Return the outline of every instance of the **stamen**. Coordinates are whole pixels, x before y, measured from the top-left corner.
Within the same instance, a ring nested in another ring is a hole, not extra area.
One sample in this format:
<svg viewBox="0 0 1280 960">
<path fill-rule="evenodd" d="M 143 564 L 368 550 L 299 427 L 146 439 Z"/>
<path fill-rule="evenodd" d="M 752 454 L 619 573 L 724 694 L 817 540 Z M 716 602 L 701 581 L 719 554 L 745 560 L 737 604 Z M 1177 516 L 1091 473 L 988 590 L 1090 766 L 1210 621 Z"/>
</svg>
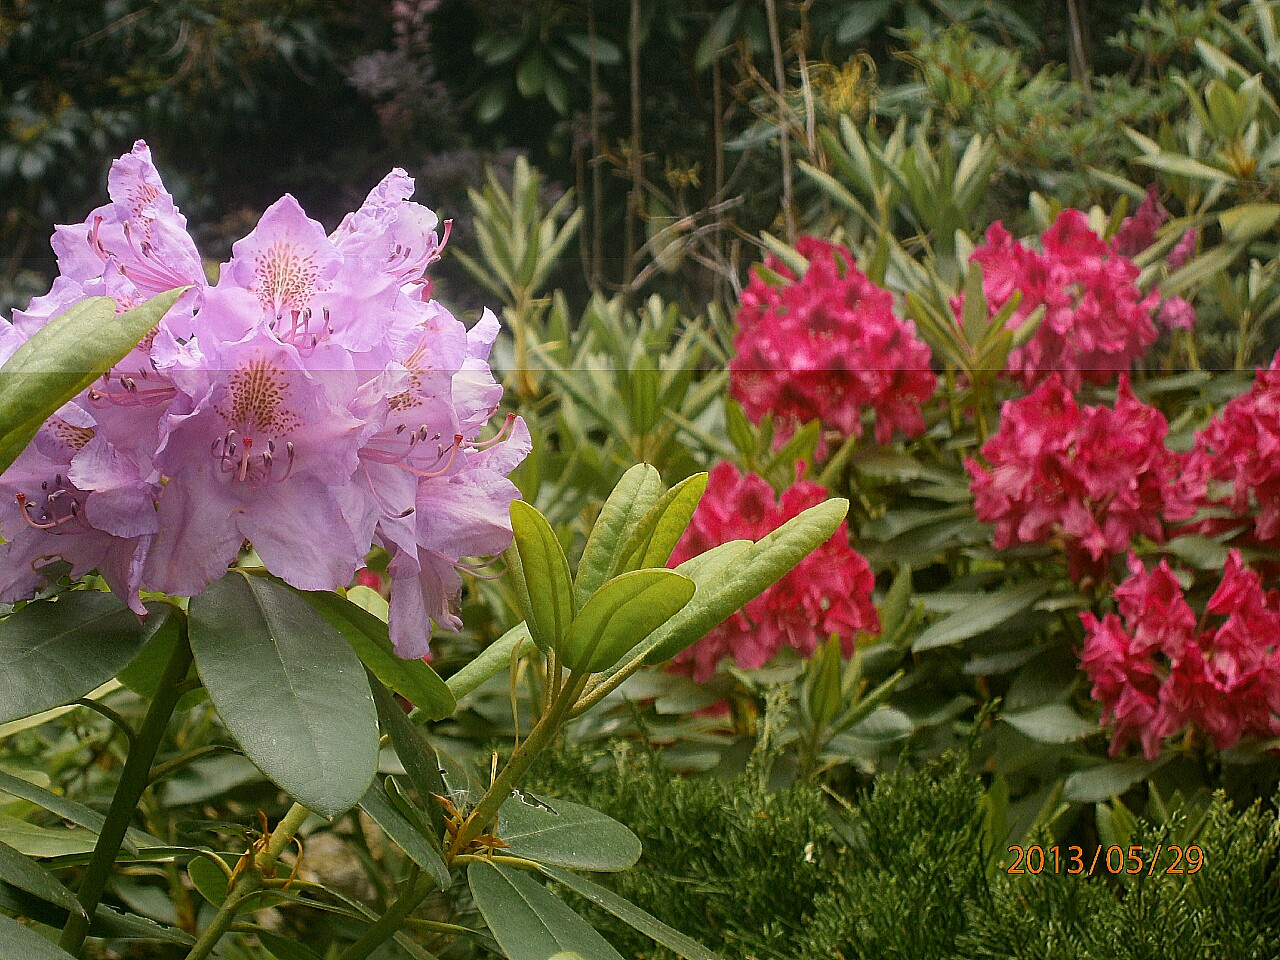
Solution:
<svg viewBox="0 0 1280 960">
<path fill-rule="evenodd" d="M 485 450 L 497 445 L 510 437 L 514 423 L 517 418 L 514 413 L 508 413 L 503 425 L 495 436 L 486 441 L 472 441 L 467 444 L 472 450 Z"/>
</svg>

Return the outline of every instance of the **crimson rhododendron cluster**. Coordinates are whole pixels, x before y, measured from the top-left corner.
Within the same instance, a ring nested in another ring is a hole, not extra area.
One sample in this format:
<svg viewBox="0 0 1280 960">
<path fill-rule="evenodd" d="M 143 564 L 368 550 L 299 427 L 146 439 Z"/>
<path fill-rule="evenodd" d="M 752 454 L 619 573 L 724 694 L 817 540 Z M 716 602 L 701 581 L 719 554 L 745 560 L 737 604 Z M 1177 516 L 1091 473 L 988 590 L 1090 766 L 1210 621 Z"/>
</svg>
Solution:
<svg viewBox="0 0 1280 960">
<path fill-rule="evenodd" d="M 1017 290 L 1023 296 L 1008 325 L 1015 330 L 1041 305 L 1046 310 L 1042 321 L 1027 343 L 1010 351 L 1007 368 L 1029 389 L 1056 371 L 1073 391 L 1084 382 L 1104 384 L 1113 382 L 1118 371 L 1124 371 L 1156 341 L 1158 333 L 1151 314 L 1161 304 L 1158 293 L 1143 295 L 1136 284 L 1139 268 L 1089 228 L 1085 215 L 1079 210 L 1065 209 L 1041 238 L 1042 253 L 1030 249 L 1015 241 L 999 221 L 988 227 L 985 243 L 974 251 L 971 258 L 982 266 L 984 294 L 993 311 L 1003 306 Z"/>
<path fill-rule="evenodd" d="M 1110 556 L 1127 551 L 1136 533 L 1162 542 L 1165 520 L 1186 520 L 1195 512 L 1195 499 L 1181 476 L 1187 457 L 1166 448 L 1167 423 L 1160 411 L 1135 399 L 1126 376 L 1121 377 L 1115 407 L 1079 405 L 1059 374 L 1053 374 L 1030 394 L 1004 404 L 998 432 L 981 448 L 989 469 L 967 458 L 978 519 L 995 524 L 995 545 L 1002 549 L 1021 543 L 1062 542 L 1073 578 L 1099 572 Z"/>
<path fill-rule="evenodd" d="M 1115 591 L 1120 614 L 1108 613 L 1100 621 L 1091 613 L 1080 614 L 1086 630 L 1082 663 L 1093 685 L 1092 696 L 1103 705 L 1103 721 L 1112 724 L 1111 754 L 1116 755 L 1136 738 L 1148 760 L 1159 755 L 1164 740 L 1192 726 L 1206 734 L 1218 749 L 1227 749 L 1246 737 L 1276 737 L 1280 729 L 1280 592 L 1264 591 L 1257 573 L 1245 567 L 1238 551 L 1230 551 L 1221 583 L 1206 605 L 1207 626 L 1201 629 L 1176 577 L 1165 562 L 1148 572 L 1136 558 L 1129 557 L 1131 576 Z"/>
<path fill-rule="evenodd" d="M 770 412 L 779 424 L 779 442 L 800 425 L 813 420 L 846 436 L 861 436 L 863 411 L 875 411 L 875 441 L 887 445 L 896 431 L 914 437 L 926 429 L 920 405 L 934 394 L 937 378 L 930 368 L 930 349 L 917 337 L 913 324 L 894 316 L 892 296 L 859 272 L 848 249 L 808 235 L 796 240 L 796 249 L 810 264 L 800 279 L 776 257 L 768 257 L 765 268 L 786 280 L 780 284 L 769 283 L 756 271 L 742 295 L 735 341 L 736 356 L 730 363 L 731 393 L 755 424 Z"/>
<path fill-rule="evenodd" d="M 1253 535 L 1261 543 L 1280 545 L 1280 356 L 1279 352 L 1268 370 L 1259 370 L 1251 390 L 1227 403 L 1219 415 L 1197 435 L 1188 474 L 1199 479 L 1231 484 L 1223 500 L 1241 517 L 1256 508 Z M 1216 502 L 1217 496 L 1211 490 L 1208 502 Z"/>
<path fill-rule="evenodd" d="M 0 566 L 0 602 L 31 598 L 62 560 L 75 576 L 98 568 L 110 587 L 140 612 L 139 589 L 191 597 L 222 576 L 248 540 L 271 572 L 301 590 L 331 590 L 350 583 L 373 543 L 390 554 L 392 637 L 401 656 L 424 656 L 433 621 L 454 626 L 461 559 L 500 553 L 510 542 L 509 504 L 519 494 L 506 476 L 530 449 L 527 429 L 515 419 L 490 441 L 480 438 L 502 395 L 486 361 L 500 327 L 489 311 L 469 330 L 432 297 L 423 272 L 440 254 L 436 214 L 411 200 L 413 180 L 394 169 L 329 236 L 288 194 L 268 209 L 252 232 L 236 244 L 215 285 L 207 283 L 199 253 L 141 141 L 111 167 L 108 204 L 93 211 L 82 224 L 58 227 L 53 242 L 60 270 L 51 291 L 0 328 L 0 349 L 9 354 L 54 315 L 91 295 L 109 295 L 121 310 L 174 287 L 193 287 L 131 354 L 47 422 L 28 448 L 0 478 L 0 532 L 6 540 Z"/>
<path fill-rule="evenodd" d="M 677 657 L 675 663 L 686 666 L 700 683 L 710 678 L 723 657 L 732 656 L 740 668 L 760 668 L 786 645 L 807 657 L 831 634 L 840 635 L 846 655 L 852 654 L 854 637 L 861 632 L 878 633 L 880 620 L 870 598 L 875 580 L 865 559 L 849 545 L 847 525 L 843 520 L 834 534 L 779 581 Z M 731 540 L 759 540 L 799 513 L 826 500 L 826 490 L 815 482 L 799 480 L 777 499 L 769 483 L 753 473 L 740 474 L 731 463 L 721 462 L 710 473 L 706 491 L 670 560 L 671 567 Z"/>
</svg>

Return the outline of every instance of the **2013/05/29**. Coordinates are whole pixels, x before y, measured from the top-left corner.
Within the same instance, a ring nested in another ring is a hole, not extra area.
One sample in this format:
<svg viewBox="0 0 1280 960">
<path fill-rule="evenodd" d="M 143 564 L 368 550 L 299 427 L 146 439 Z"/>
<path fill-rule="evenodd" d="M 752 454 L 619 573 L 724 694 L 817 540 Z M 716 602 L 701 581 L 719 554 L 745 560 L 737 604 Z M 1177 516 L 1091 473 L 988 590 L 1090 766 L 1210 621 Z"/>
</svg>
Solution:
<svg viewBox="0 0 1280 960">
<path fill-rule="evenodd" d="M 1086 858 L 1083 847 L 1072 845 L 1064 848 L 1056 844 L 1048 847 L 1012 845 L 1007 848 L 1009 852 L 1016 854 L 1014 862 L 1005 870 L 1009 875 L 1040 874 L 1047 869 L 1054 874 L 1065 873 L 1069 875 L 1094 875 L 1100 864 L 1109 874 L 1153 875 L 1163 852 L 1174 858 L 1163 870 L 1167 874 L 1196 874 L 1204 864 L 1204 852 L 1200 846 L 1157 845 L 1150 860 L 1144 859 L 1142 846 L 1130 845 L 1127 851 L 1117 845 L 1106 847 L 1096 847 L 1091 859 Z"/>
</svg>

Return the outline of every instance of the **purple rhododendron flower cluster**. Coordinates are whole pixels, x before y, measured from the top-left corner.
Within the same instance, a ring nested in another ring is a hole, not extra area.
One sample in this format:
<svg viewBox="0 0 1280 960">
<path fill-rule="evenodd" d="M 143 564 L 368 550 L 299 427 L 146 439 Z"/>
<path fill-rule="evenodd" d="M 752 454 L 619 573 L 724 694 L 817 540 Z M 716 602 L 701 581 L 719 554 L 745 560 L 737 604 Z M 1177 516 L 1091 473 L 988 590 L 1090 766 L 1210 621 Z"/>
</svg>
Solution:
<svg viewBox="0 0 1280 960">
<path fill-rule="evenodd" d="M 301 590 L 330 590 L 350 584 L 373 543 L 390 554 L 392 638 L 401 657 L 425 656 L 433 621 L 455 628 L 462 558 L 498 554 L 510 543 L 509 505 L 519 492 L 506 477 L 530 450 L 529 431 L 514 417 L 487 442 L 480 439 L 502 396 L 486 360 L 500 327 L 488 310 L 470 331 L 435 299 L 424 273 L 442 249 L 434 212 L 412 201 L 413 179 L 394 169 L 329 236 L 288 194 L 270 207 L 210 285 L 185 223 L 141 142 L 111 166 L 108 203 L 92 212 L 82 224 L 57 227 L 53 242 L 60 270 L 51 290 L 0 327 L 0 361 L 51 318 L 87 296 L 109 295 L 121 311 L 175 286 L 193 287 L 127 357 L 45 423 L 29 447 L 0 478 L 0 602 L 29 598 L 44 585 L 58 560 L 78 576 L 94 569 L 140 613 L 140 589 L 191 597 L 222 576 L 248 541 L 272 573 Z"/>
</svg>

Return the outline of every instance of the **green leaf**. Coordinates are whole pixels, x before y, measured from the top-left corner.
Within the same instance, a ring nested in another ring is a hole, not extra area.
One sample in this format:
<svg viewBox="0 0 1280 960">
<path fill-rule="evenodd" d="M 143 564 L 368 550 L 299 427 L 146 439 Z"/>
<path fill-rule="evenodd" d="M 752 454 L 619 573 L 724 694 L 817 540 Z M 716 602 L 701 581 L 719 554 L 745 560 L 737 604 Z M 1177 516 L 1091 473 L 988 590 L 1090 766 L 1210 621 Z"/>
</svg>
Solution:
<svg viewBox="0 0 1280 960">
<path fill-rule="evenodd" d="M 226 727 L 259 769 L 292 797 L 320 815 L 333 818 L 358 803 L 377 771 L 378 731 L 374 704 L 362 664 L 346 640 L 295 592 L 275 582 L 233 571 L 190 601 L 190 643 L 201 678 Z"/>
<path fill-rule="evenodd" d="M 1051 703 L 1015 712 L 1004 712 L 1001 718 L 1026 736 L 1040 743 L 1061 744 L 1076 741 L 1099 732 L 1100 728 L 1097 723 L 1086 720 L 1064 703 Z"/>
<path fill-rule="evenodd" d="M 723 960 L 718 955 L 604 887 L 567 870 L 552 866 L 540 864 L 539 868 L 543 874 L 561 884 L 610 913 L 630 926 L 687 960 Z"/>
<path fill-rule="evenodd" d="M 75 896 L 49 872 L 9 845 L 0 842 L 0 879 L 45 901 L 62 907 L 83 917 L 87 915 Z"/>
<path fill-rule="evenodd" d="M 519 656 L 532 642 L 526 623 L 521 622 L 483 650 L 473 661 L 448 678 L 446 684 L 457 699 L 461 699 L 511 665 L 513 653 L 519 646 L 522 652 L 514 655 Z"/>
<path fill-rule="evenodd" d="M 117 679 L 132 691 L 149 700 L 154 698 L 174 648 L 178 641 L 182 622 L 185 614 L 168 604 L 157 604 L 156 612 L 151 615 L 159 617 L 152 637 L 126 668 L 117 674 Z"/>
<path fill-rule="evenodd" d="M 1150 761 L 1139 758 L 1107 763 L 1074 772 L 1066 780 L 1063 791 L 1063 798 L 1070 802 L 1097 803 L 1122 794 L 1133 785 L 1149 776 L 1171 758 L 1172 754 L 1167 752 L 1164 757 Z"/>
<path fill-rule="evenodd" d="M 839 44 L 849 44 L 860 40 L 881 24 L 894 6 L 892 0 L 861 0 L 861 2 L 849 6 L 837 28 L 836 39 Z"/>
<path fill-rule="evenodd" d="M 548 71 L 546 62 L 540 53 L 535 52 L 523 60 L 518 68 L 516 80 L 517 88 L 523 97 L 532 98 L 543 91 Z"/>
<path fill-rule="evenodd" d="M 400 813 L 387 797 L 381 785 L 375 781 L 361 800 L 359 806 L 387 835 L 406 855 L 433 877 L 441 888 L 448 887 L 450 880 L 449 870 L 441 856 L 425 838 L 421 830 L 405 816 Z"/>
<path fill-rule="evenodd" d="M 606 500 L 587 540 L 578 568 L 575 590 L 578 605 L 583 604 L 613 573 L 623 546 L 634 529 L 657 503 L 662 495 L 662 483 L 658 471 L 651 465 L 643 463 L 634 466 L 626 471 Z"/>
<path fill-rule="evenodd" d="M 468 869 L 468 881 L 477 906 L 503 951 L 510 960 L 548 960 L 565 951 L 579 955 L 584 960 L 622 960 L 621 956 L 584 920 L 537 882 L 521 871 L 485 862 L 472 862 Z"/>
<path fill-rule="evenodd" d="M 687 527 L 707 485 L 708 474 L 704 472 L 688 477 L 667 491 L 645 515 L 633 530 L 621 552 L 625 557 L 621 566 L 613 570 L 614 575 L 627 571 L 664 566 Z"/>
<path fill-rule="evenodd" d="M 395 654 L 386 623 L 372 613 L 331 592 L 307 592 L 301 594 L 325 619 L 345 637 L 360 658 L 381 682 L 423 711 L 429 720 L 444 719 L 452 714 L 456 706 L 453 694 L 430 665 L 419 659 L 403 659 Z"/>
<path fill-rule="evenodd" d="M 28 927 L 4 915 L 0 915 L 0 956 L 14 960 L 73 960 L 72 955 L 64 951 L 55 944 Z"/>
<path fill-rule="evenodd" d="M 305 946 L 278 934 L 264 929 L 259 928 L 254 930 L 254 936 L 269 953 L 278 960 L 323 960 L 320 956 Z"/>
<path fill-rule="evenodd" d="M 0 770 L 0 792 L 26 801 L 52 813 L 66 821 L 96 834 L 101 832 L 105 819 L 102 815 L 78 802 L 54 793 L 40 786 Z M 130 828 L 123 843 L 123 848 L 129 853 L 136 853 L 140 844 L 157 845 L 160 841 L 140 830 Z"/>
<path fill-rule="evenodd" d="M 1228 183 L 1234 179 L 1231 174 L 1184 155 L 1157 153 L 1136 158 L 1136 162 L 1168 173 L 1200 180 L 1207 180 L 1217 183 Z"/>
<path fill-rule="evenodd" d="M 1271 230 L 1280 220 L 1280 204 L 1251 203 L 1237 206 L 1225 211 L 1218 216 L 1226 240 L 1237 243 L 1247 242 Z"/>
<path fill-rule="evenodd" d="M 699 639 L 780 579 L 805 557 L 834 534 L 847 513 L 849 501 L 837 498 L 811 507 L 756 543 L 744 549 L 738 546 L 711 559 L 695 564 L 699 557 L 678 566 L 676 571 L 692 578 L 696 586 L 694 597 L 674 616 L 654 632 L 646 659 L 651 663 L 666 661 Z"/>
<path fill-rule="evenodd" d="M 97 835 L 85 829 L 45 828 L 6 815 L 0 815 L 0 843 L 6 844 L 29 857 L 57 857 L 91 852 L 96 844 Z"/>
<path fill-rule="evenodd" d="M 585 57 L 591 59 L 603 66 L 614 66 L 622 61 L 622 53 L 618 46 L 602 37 L 575 33 L 565 35 L 565 41 Z"/>
<path fill-rule="evenodd" d="M 593 594 L 573 621 L 558 650 L 561 662 L 574 672 L 595 673 L 608 669 L 687 604 L 694 593 L 693 581 L 671 570 L 649 569 L 627 572 L 609 581 Z"/>
<path fill-rule="evenodd" d="M 1031 582 L 999 590 L 985 595 L 931 626 L 919 635 L 912 645 L 912 651 L 919 652 L 953 644 L 999 626 L 1033 605 L 1048 589 L 1049 585 L 1042 582 Z"/>
<path fill-rule="evenodd" d="M 513 796 L 504 803 L 498 814 L 498 836 L 507 843 L 511 854 L 542 863 L 597 872 L 616 872 L 628 869 L 638 861 L 642 851 L 641 842 L 627 827 L 602 813 L 588 807 L 559 799 L 543 800 L 529 797 L 541 805 L 526 802 L 519 796 Z"/>
<path fill-rule="evenodd" d="M 446 795 L 447 791 L 441 774 L 438 756 L 421 729 L 411 722 L 387 689 L 374 676 L 370 684 L 374 697 L 381 729 L 389 738 L 420 804 L 428 812 L 427 819 L 438 838 L 443 832 L 443 811 L 432 801 L 431 794 Z"/>
<path fill-rule="evenodd" d="M 564 551 L 546 519 L 533 507 L 521 500 L 514 500 L 510 508 L 514 541 L 506 554 L 530 633 L 535 643 L 545 652 L 557 646 L 569 627 L 575 613 L 574 593 L 567 560 Z"/>
<path fill-rule="evenodd" d="M 8 722 L 76 700 L 117 675 L 139 652 L 168 615 L 164 604 L 150 604 L 148 622 L 144 623 L 113 594 L 78 590 L 64 593 L 57 600 L 32 602 L 0 622 L 0 723 Z"/>
<path fill-rule="evenodd" d="M 45 324 L 0 369 L 0 471 L 6 470 L 46 419 L 126 355 L 149 332 L 189 287 L 185 287 L 160 294 L 116 317 L 114 301 L 107 297 L 92 297 L 79 302 Z"/>
</svg>

